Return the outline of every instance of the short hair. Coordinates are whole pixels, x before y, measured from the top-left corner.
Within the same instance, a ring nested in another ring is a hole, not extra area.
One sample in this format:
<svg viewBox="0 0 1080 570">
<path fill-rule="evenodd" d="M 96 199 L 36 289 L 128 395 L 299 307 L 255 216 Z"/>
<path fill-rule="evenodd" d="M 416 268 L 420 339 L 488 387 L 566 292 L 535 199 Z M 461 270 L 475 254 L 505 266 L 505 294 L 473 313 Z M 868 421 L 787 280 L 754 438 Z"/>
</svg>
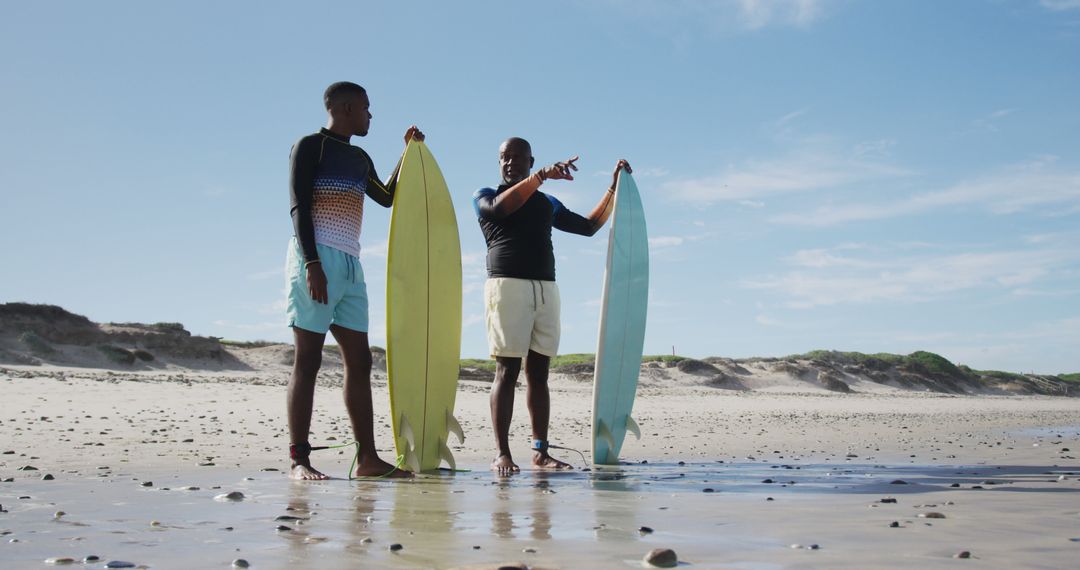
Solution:
<svg viewBox="0 0 1080 570">
<path fill-rule="evenodd" d="M 331 84 L 324 92 L 324 103 L 327 110 L 329 110 L 344 99 L 358 96 L 366 94 L 366 90 L 361 86 L 351 82 L 343 81 Z"/>
<path fill-rule="evenodd" d="M 503 147 L 508 147 L 512 145 L 523 145 L 528 151 L 531 156 L 532 153 L 531 144 L 526 140 L 520 137 L 515 137 L 507 138 L 500 146 L 500 153 Z"/>
</svg>

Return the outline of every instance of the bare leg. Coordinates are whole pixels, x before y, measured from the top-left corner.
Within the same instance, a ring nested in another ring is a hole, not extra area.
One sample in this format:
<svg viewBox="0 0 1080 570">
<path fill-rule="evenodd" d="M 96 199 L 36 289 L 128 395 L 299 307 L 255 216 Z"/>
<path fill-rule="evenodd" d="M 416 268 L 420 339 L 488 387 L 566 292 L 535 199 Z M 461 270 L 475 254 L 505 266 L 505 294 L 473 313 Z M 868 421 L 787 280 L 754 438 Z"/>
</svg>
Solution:
<svg viewBox="0 0 1080 570">
<path fill-rule="evenodd" d="M 547 442 L 550 414 L 550 399 L 548 383 L 550 361 L 549 357 L 530 350 L 528 354 L 526 365 L 527 401 L 531 419 L 533 438 Z M 534 451 L 533 462 L 534 467 L 548 469 L 572 469 L 569 464 L 552 458 L 545 450 Z"/>
<path fill-rule="evenodd" d="M 370 383 L 372 360 L 367 333 L 332 325 L 330 329 L 339 345 L 345 366 L 344 383 L 344 398 L 353 428 L 354 437 L 360 446 L 355 476 L 360 477 L 382 476 L 393 477 L 412 477 L 410 472 L 398 469 L 379 458 L 375 447 L 373 421 L 373 409 Z"/>
<path fill-rule="evenodd" d="M 496 357 L 496 372 L 490 395 L 490 408 L 498 452 L 496 459 L 491 463 L 491 469 L 500 475 L 507 476 L 520 471 L 519 467 L 513 462 L 509 442 L 509 433 L 513 412 L 515 387 L 521 368 L 521 358 L 509 357 Z"/>
<path fill-rule="evenodd" d="M 326 335 L 293 327 L 295 344 L 294 367 L 287 394 L 287 409 L 291 444 L 296 445 L 308 442 L 313 405 L 314 392 L 317 374 L 321 366 L 322 350 Z M 329 479 L 326 475 L 314 469 L 306 456 L 293 462 L 290 474 L 291 478 L 303 480 L 320 480 Z"/>
</svg>

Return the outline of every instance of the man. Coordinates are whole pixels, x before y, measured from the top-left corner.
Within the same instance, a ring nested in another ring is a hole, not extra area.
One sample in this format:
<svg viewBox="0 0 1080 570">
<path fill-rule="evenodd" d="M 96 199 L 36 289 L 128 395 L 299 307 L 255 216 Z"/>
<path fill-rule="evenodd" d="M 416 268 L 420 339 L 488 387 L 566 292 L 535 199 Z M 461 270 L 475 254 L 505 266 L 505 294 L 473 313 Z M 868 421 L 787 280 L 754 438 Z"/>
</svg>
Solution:
<svg viewBox="0 0 1080 570">
<path fill-rule="evenodd" d="M 380 459 L 375 449 L 370 376 L 372 362 L 368 338 L 368 297 L 358 254 L 365 194 L 382 207 L 391 207 L 399 170 L 394 171 L 385 185 L 380 181 L 368 153 L 350 143 L 351 136 L 367 136 L 372 116 L 367 92 L 356 83 L 338 82 L 327 87 L 323 99 L 329 116 L 326 128 L 300 139 L 292 148 L 290 187 L 294 232 L 287 258 L 287 316 L 295 338 L 295 360 L 287 398 L 290 438 L 291 478 L 305 480 L 321 480 L 329 478 L 311 466 L 309 436 L 315 384 L 327 331 L 334 333 L 344 361 L 344 397 L 356 441 L 360 447 L 355 476 L 407 477 L 412 475 Z M 424 134 L 412 125 L 405 134 L 406 145 L 411 139 L 424 140 Z"/>
<path fill-rule="evenodd" d="M 538 190 L 546 180 L 572 180 L 577 157 L 542 168 L 530 175 L 534 163 L 530 143 L 515 136 L 500 145 L 499 158 L 503 183 L 495 189 L 485 188 L 474 193 L 474 204 L 488 249 L 487 261 L 488 279 L 485 285 L 486 322 L 490 353 L 496 361 L 496 374 L 490 397 L 490 405 L 498 453 L 490 468 L 503 476 L 521 471 L 512 458 L 508 440 L 514 402 L 514 389 L 524 360 L 533 442 L 533 467 L 541 469 L 568 469 L 570 465 L 549 456 L 547 443 L 550 408 L 548 381 L 550 358 L 557 354 L 560 333 L 558 289 L 555 282 L 555 261 L 551 237 L 552 228 L 591 237 L 603 226 L 612 211 L 616 180 L 620 169 L 631 171 L 628 161 L 620 160 L 615 168 L 611 185 L 587 218 L 574 213 L 553 197 Z"/>
</svg>

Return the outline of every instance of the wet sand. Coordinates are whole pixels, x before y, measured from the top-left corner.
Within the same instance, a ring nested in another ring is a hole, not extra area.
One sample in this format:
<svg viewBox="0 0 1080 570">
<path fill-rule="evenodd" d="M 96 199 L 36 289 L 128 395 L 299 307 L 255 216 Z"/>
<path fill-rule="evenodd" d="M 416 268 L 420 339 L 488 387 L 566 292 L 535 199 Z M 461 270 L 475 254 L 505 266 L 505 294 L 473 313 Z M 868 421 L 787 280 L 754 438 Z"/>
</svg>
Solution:
<svg viewBox="0 0 1080 570">
<path fill-rule="evenodd" d="M 503 480 L 487 472 L 493 438 L 487 423 L 487 385 L 463 382 L 457 409 L 469 441 L 454 448 L 460 465 L 473 472 L 422 477 L 408 482 L 335 480 L 316 483 L 290 482 L 284 474 L 286 438 L 282 386 L 253 385 L 254 377 L 221 383 L 189 373 L 180 381 L 149 375 L 142 381 L 120 380 L 104 371 L 77 371 L 59 378 L 1 374 L 0 451 L 0 487 L 0 567 L 38 568 L 49 558 L 99 556 L 102 561 L 79 566 L 98 568 L 111 559 L 154 568 L 229 567 L 234 559 L 246 559 L 253 568 L 400 568 L 494 567 L 519 561 L 533 568 L 634 568 L 652 547 L 673 548 L 683 562 L 698 568 L 771 568 L 984 567 L 1069 568 L 1080 553 L 1080 400 L 1038 397 L 965 397 L 901 393 L 848 395 L 752 393 L 694 389 L 643 389 L 635 408 L 645 438 L 625 443 L 623 467 L 547 475 L 527 470 L 527 417 L 523 392 L 519 392 L 513 433 L 525 473 Z M 553 385 L 553 440 L 587 452 L 589 386 L 566 382 Z M 312 443 L 339 443 L 350 440 L 339 389 L 319 388 Z M 346 476 L 351 451 L 329 450 L 313 454 L 317 466 L 338 477 Z M 385 385 L 376 381 L 377 442 L 390 444 Z M 245 496 L 237 502 L 214 498 L 235 490 Z M 580 467 L 582 459 L 569 452 L 565 457 Z"/>
</svg>

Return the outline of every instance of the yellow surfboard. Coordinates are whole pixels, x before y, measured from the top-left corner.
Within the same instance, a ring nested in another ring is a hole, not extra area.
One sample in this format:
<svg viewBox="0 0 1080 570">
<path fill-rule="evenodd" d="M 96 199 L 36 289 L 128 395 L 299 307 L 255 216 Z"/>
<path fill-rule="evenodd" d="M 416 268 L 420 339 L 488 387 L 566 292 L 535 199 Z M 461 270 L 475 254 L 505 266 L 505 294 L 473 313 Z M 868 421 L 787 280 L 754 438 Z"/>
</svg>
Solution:
<svg viewBox="0 0 1080 570">
<path fill-rule="evenodd" d="M 444 460 L 452 470 L 456 465 L 448 445 L 448 435 L 453 432 L 462 443 L 464 438 L 460 425 L 453 415 L 459 369 L 462 303 L 461 257 L 457 222 L 449 192 L 437 163 L 424 142 L 410 141 L 401 162 L 391 219 L 387 269 L 387 363 L 392 420 L 398 454 L 405 456 L 405 466 L 416 472 L 436 470 Z"/>
</svg>

